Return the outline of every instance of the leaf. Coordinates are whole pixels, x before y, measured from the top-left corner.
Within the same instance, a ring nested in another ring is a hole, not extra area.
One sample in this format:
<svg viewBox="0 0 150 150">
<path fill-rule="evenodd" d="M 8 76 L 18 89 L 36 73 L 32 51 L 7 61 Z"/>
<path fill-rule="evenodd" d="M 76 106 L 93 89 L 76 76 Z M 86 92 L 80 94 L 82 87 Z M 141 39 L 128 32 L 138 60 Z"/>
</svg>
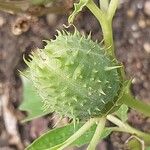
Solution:
<svg viewBox="0 0 150 150">
<path fill-rule="evenodd" d="M 128 106 L 124 104 L 122 105 L 121 106 L 115 113 L 117 117 L 118 116 L 123 122 L 127 121 L 128 117 L 127 112 L 128 114 Z"/>
<path fill-rule="evenodd" d="M 74 124 L 70 124 L 60 128 L 54 129 L 49 131 L 45 134 L 44 134 L 33 142 L 26 150 L 46 150 L 44 149 L 52 150 L 56 150 L 61 146 L 62 146 L 64 141 L 66 140 L 78 130 L 83 124 L 84 123 L 79 123 L 74 126 Z M 79 147 L 90 142 L 90 140 L 91 140 L 96 128 L 96 125 L 95 125 L 90 129 L 83 135 L 75 141 L 72 145 L 72 146 L 76 146 Z M 101 139 L 105 138 L 107 136 L 111 133 L 112 130 L 110 128 L 106 128 L 103 133 Z"/>
<path fill-rule="evenodd" d="M 40 117 L 50 113 L 50 110 L 44 111 L 43 112 L 42 105 L 43 107 L 43 102 L 42 102 L 40 97 L 36 92 L 34 88 L 31 83 L 31 81 L 30 83 L 27 79 L 23 78 L 24 87 L 23 96 L 23 101 L 19 108 L 19 109 L 23 111 L 27 111 L 28 113 L 28 117 L 23 120 L 23 122 L 29 121 L 38 117 Z"/>
<path fill-rule="evenodd" d="M 80 0 L 79 3 L 75 3 L 74 6 L 74 10 L 70 16 L 69 15 L 68 21 L 69 23 L 73 23 L 73 21 L 76 15 L 81 11 L 83 11 L 81 10 L 85 7 L 89 0 Z"/>
</svg>

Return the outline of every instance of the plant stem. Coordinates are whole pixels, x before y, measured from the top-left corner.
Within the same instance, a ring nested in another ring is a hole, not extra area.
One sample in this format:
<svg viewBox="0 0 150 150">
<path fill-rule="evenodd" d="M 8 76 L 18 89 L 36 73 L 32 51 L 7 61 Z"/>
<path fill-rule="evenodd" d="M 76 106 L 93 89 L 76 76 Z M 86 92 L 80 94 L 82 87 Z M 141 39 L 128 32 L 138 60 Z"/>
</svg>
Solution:
<svg viewBox="0 0 150 150">
<path fill-rule="evenodd" d="M 9 12 L 18 13 L 22 13 L 24 10 L 23 11 L 22 6 L 24 8 L 29 7 L 29 4 L 23 1 L 19 2 L 16 3 L 16 1 L 14 2 L 8 2 L 0 1 L 0 10 L 6 11 Z"/>
<path fill-rule="evenodd" d="M 150 134 L 145 133 L 136 129 L 132 127 L 126 123 L 123 122 L 117 118 L 111 115 L 109 115 L 108 114 L 107 119 L 116 125 L 120 127 L 119 128 L 117 127 L 112 127 L 111 129 L 114 131 L 122 132 L 126 132 L 131 134 L 136 135 L 141 138 L 145 141 L 145 143 L 149 145 L 150 143 Z"/>
<path fill-rule="evenodd" d="M 130 93 L 126 93 L 128 94 L 123 95 L 122 99 L 123 103 L 132 108 L 136 110 L 137 110 L 145 115 L 145 116 L 150 117 L 150 105 L 146 104 L 145 103 L 140 101 L 140 100 L 135 99 Z"/>
<path fill-rule="evenodd" d="M 112 21 L 114 15 L 116 11 L 119 1 L 120 0 L 111 0 L 109 6 L 107 14 L 108 12 L 108 20 Z"/>
<path fill-rule="evenodd" d="M 82 135 L 92 126 L 96 123 L 97 119 L 93 118 L 91 119 L 85 123 L 82 127 L 69 138 L 66 140 L 60 148 L 58 148 L 58 150 L 62 150 L 67 147 Z"/>
<path fill-rule="evenodd" d="M 37 5 L 35 10 L 34 7 L 35 6 L 30 5 L 32 4 L 28 2 L 30 1 L 23 1 L 25 0 L 20 1 L 16 1 L 4 2 L 0 0 L 0 10 L 5 11 L 11 13 L 16 13 L 14 14 L 21 13 L 25 13 L 36 16 L 42 16 L 50 13 L 61 14 L 67 14 L 69 10 L 68 8 L 67 10 L 65 6 L 64 6 L 50 7 L 52 6 L 48 7 L 41 7 Z"/>
<path fill-rule="evenodd" d="M 114 56 L 115 58 L 114 49 L 113 37 L 112 30 L 112 23 L 111 21 L 107 19 L 107 14 L 105 13 L 97 7 L 97 5 L 92 1 L 94 0 L 90 0 L 87 4 L 86 6 L 88 7 L 88 8 L 94 15 L 98 20 L 102 28 L 103 35 L 104 39 L 105 45 L 107 48 L 109 54 Z"/>
<path fill-rule="evenodd" d="M 87 149 L 88 150 L 95 150 L 98 143 L 102 134 L 103 130 L 105 126 L 106 118 L 105 119 L 104 117 L 100 119 L 97 126 L 96 130 L 92 139 Z"/>
<path fill-rule="evenodd" d="M 109 0 L 99 0 L 99 4 L 102 11 L 105 12 L 106 12 L 109 6 Z"/>
</svg>

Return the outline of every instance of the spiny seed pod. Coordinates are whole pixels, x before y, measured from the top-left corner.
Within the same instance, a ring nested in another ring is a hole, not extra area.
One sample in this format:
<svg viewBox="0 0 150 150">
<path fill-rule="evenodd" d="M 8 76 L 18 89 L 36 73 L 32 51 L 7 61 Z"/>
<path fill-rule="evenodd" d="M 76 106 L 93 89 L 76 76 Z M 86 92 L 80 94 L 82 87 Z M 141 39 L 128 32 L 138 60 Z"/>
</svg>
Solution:
<svg viewBox="0 0 150 150">
<path fill-rule="evenodd" d="M 86 119 L 92 117 L 106 115 L 114 105 L 118 98 L 119 93 L 122 86 L 120 76 L 118 63 L 108 55 L 105 49 L 95 42 L 90 39 L 90 36 L 86 38 L 78 33 L 71 34 L 64 31 L 61 32 L 58 32 L 58 35 L 55 40 L 47 41 L 46 40 L 47 44 L 44 49 L 39 49 L 31 55 L 32 61 L 30 62 L 26 62 L 29 68 L 26 72 L 26 76 L 31 79 L 39 94 L 42 98 L 44 103 L 44 109 L 49 109 L 58 113 L 63 116 L 67 116 L 73 118 Z"/>
</svg>

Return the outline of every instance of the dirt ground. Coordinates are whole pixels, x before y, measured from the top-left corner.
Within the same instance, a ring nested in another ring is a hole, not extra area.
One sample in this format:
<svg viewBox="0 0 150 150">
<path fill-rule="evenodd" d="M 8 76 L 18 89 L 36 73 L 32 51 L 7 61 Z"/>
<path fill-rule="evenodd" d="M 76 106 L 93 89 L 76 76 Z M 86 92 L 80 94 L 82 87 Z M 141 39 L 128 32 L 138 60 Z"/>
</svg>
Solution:
<svg viewBox="0 0 150 150">
<path fill-rule="evenodd" d="M 18 74 L 18 69 L 21 70 L 25 69 L 26 67 L 23 61 L 23 55 L 27 56 L 30 52 L 31 49 L 44 46 L 42 40 L 53 38 L 56 33 L 56 29 L 63 29 L 63 24 L 67 24 L 67 15 L 63 15 L 49 14 L 45 16 L 37 18 L 36 17 L 30 18 L 24 15 L 11 15 L 0 11 L 0 150 L 21 150 L 36 138 L 49 129 L 52 124 L 50 116 L 43 117 L 24 124 L 20 124 L 20 120 L 24 117 L 24 113 L 20 112 L 18 108 L 22 100 L 22 93 L 23 91 L 21 79 Z M 118 58 L 125 66 L 126 73 L 128 77 L 133 79 L 132 91 L 135 96 L 147 103 L 150 103 L 150 0 L 122 0 L 118 11 L 114 19 L 114 36 L 116 44 L 116 53 Z M 98 23 L 96 20 L 86 8 L 77 18 L 75 22 L 78 29 L 82 32 L 89 33 L 91 30 L 93 39 L 103 40 L 101 38 L 102 34 Z M 104 141 L 99 147 L 103 150 L 125 150 L 124 143 L 131 135 L 119 133 L 114 133 Z M 147 118 L 133 110 L 130 110 L 128 120 L 130 124 L 139 129 L 150 133 L 150 118 Z M 30 24 L 26 24 L 25 21 L 22 27 L 23 33 L 18 30 L 18 23 L 23 19 L 30 20 Z"/>
</svg>

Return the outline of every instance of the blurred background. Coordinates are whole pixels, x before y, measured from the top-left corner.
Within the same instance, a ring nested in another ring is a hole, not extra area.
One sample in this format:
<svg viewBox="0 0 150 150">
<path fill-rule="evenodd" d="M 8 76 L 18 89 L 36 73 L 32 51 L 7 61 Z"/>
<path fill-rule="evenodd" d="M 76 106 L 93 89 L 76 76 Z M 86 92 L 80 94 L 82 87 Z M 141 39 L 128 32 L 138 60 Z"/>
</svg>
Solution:
<svg viewBox="0 0 150 150">
<path fill-rule="evenodd" d="M 49 3 L 49 0 L 20 0 L 16 1 L 10 0 L 0 0 L 0 150 L 22 150 L 35 139 L 53 127 L 59 118 L 53 114 L 47 115 L 45 117 L 41 117 L 28 122 L 23 123 L 20 121 L 26 117 L 27 113 L 18 109 L 23 100 L 27 97 L 25 91 L 24 83 L 19 74 L 18 69 L 22 71 L 27 68 L 23 60 L 23 55 L 26 59 L 32 50 L 36 50 L 37 47 L 42 48 L 45 44 L 42 40 L 54 38 L 57 29 L 64 29 L 63 24 L 67 24 L 67 19 L 73 7 L 73 0 L 59 0 Z M 150 103 L 150 0 L 120 0 L 119 8 L 115 16 L 113 25 L 116 50 L 116 54 L 120 62 L 124 64 L 127 76 L 133 79 L 132 90 L 133 94 L 138 98 L 143 100 L 145 102 Z M 92 39 L 102 41 L 102 34 L 98 22 L 86 8 L 76 17 L 75 24 L 82 34 L 83 32 L 87 34 L 92 31 Z M 125 142 L 129 137 L 131 135 L 124 133 L 119 133 L 115 132 L 101 143 L 99 144 L 98 149 L 105 150 L 126 150 Z M 128 114 L 128 123 L 143 131 L 150 133 L 150 118 L 146 118 L 141 114 L 131 109 Z M 62 125 L 67 123 L 67 119 L 65 119 L 59 124 Z M 29 98 L 32 100 L 32 94 Z"/>
</svg>

